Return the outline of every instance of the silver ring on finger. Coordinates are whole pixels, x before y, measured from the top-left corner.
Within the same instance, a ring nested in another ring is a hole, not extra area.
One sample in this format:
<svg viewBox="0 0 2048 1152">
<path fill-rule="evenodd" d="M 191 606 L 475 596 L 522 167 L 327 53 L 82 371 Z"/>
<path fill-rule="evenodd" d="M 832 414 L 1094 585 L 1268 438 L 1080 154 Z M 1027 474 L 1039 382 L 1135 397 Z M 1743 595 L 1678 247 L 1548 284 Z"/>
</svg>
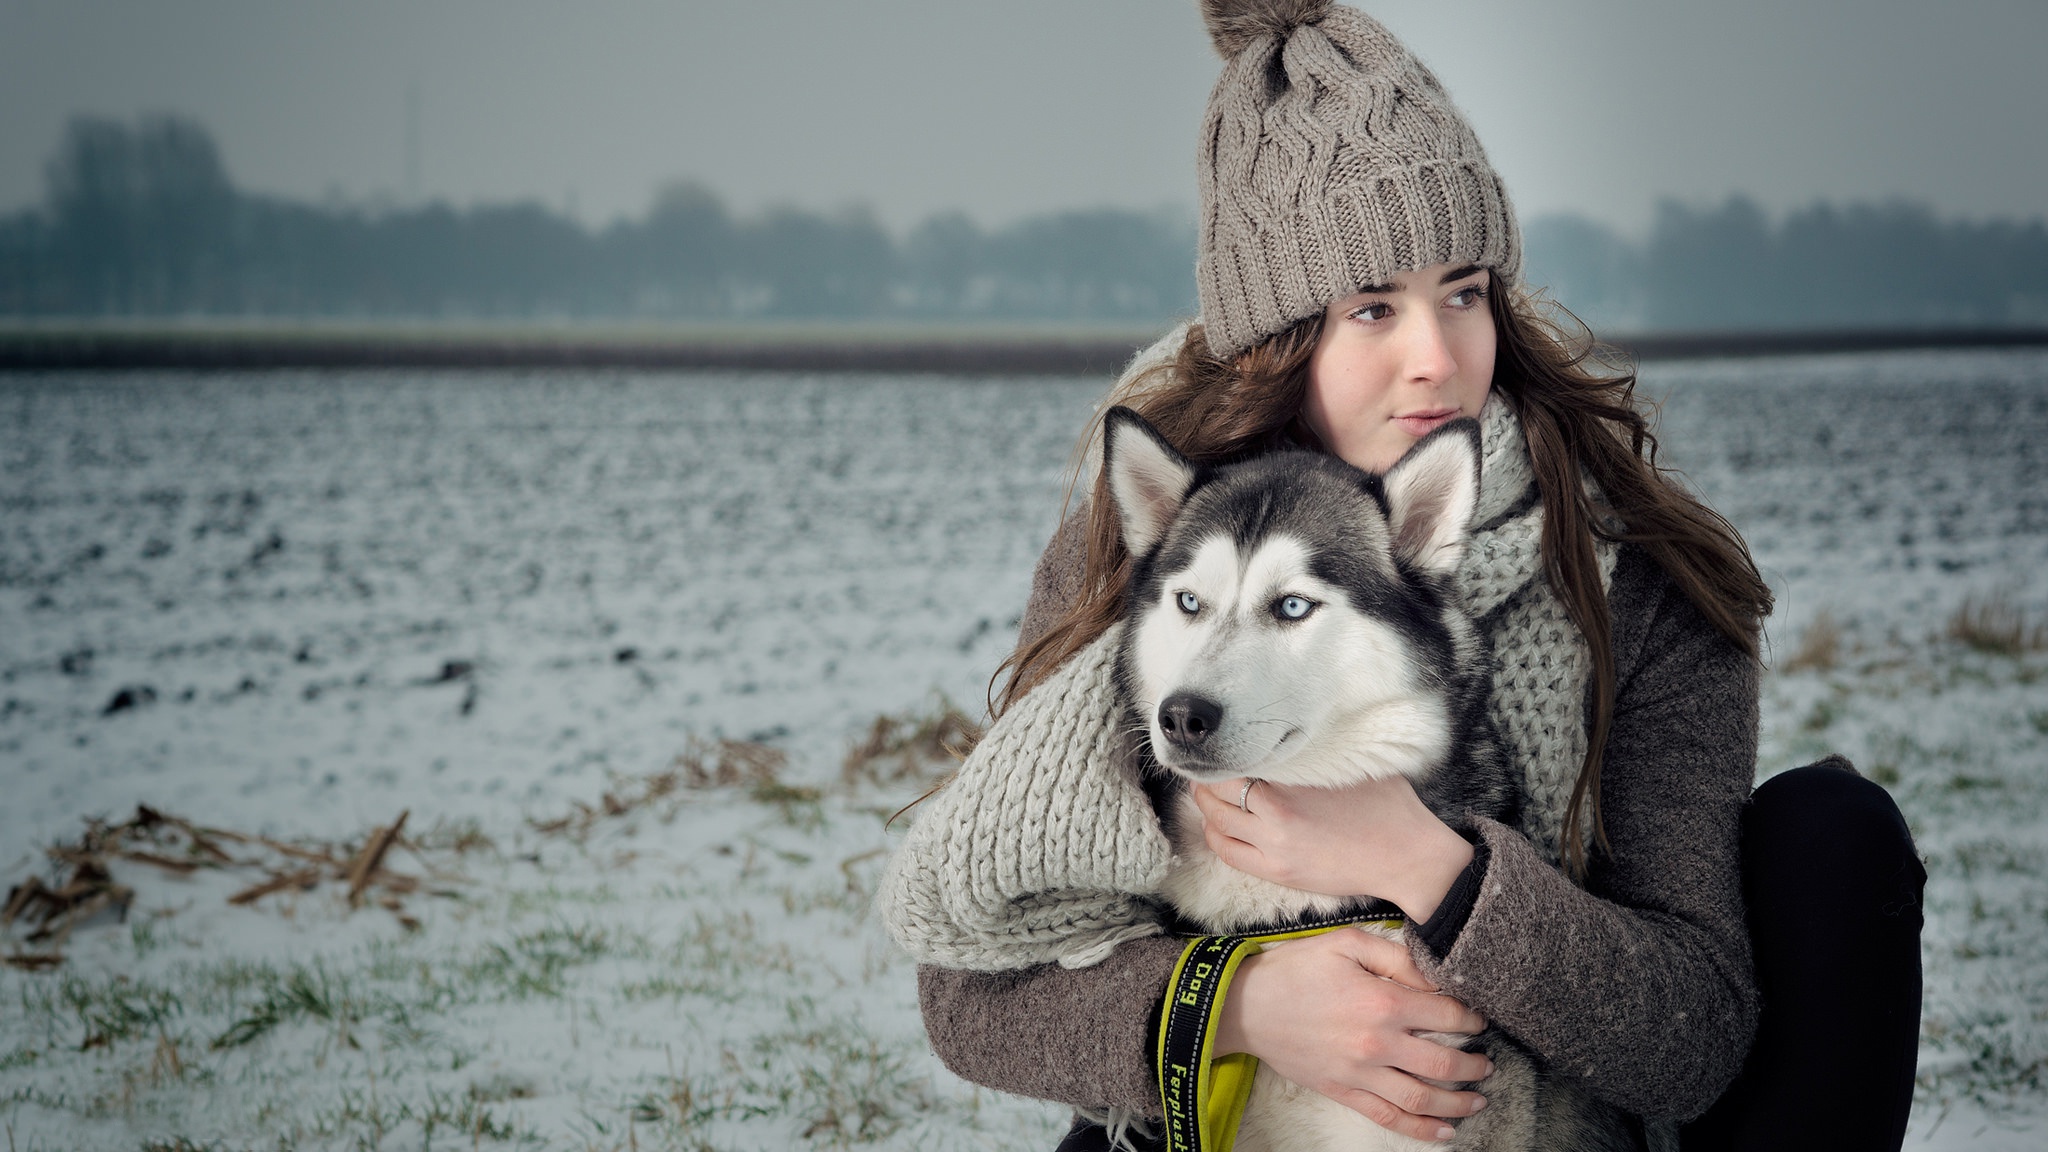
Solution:
<svg viewBox="0 0 2048 1152">
<path fill-rule="evenodd" d="M 1247 802 L 1253 787 L 1258 781 L 1254 779 L 1247 779 L 1237 801 L 1237 805 L 1244 813 L 1250 814 Z"/>
</svg>

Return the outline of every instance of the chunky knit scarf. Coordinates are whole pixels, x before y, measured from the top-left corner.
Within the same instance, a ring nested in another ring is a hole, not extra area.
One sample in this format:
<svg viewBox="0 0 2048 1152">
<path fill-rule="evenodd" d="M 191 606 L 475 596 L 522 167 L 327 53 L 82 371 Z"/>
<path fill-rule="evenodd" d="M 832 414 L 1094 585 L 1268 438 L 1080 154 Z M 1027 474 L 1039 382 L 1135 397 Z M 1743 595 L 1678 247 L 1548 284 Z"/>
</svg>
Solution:
<svg viewBox="0 0 2048 1152">
<path fill-rule="evenodd" d="M 892 936 L 920 963 L 994 972 L 1056 961 L 1073 968 L 1096 964 L 1119 942 L 1162 932 L 1157 893 L 1171 863 L 1171 849 L 1131 764 L 1113 679 L 1120 625 L 1077 653 L 1000 717 L 949 784 L 926 801 L 883 878 L 876 905 Z M 1585 755 L 1590 652 L 1543 576 L 1539 549 L 1542 514 L 1519 421 L 1496 393 L 1482 410 L 1482 482 L 1473 535 L 1456 579 L 1461 601 L 1491 641 L 1496 667 L 1490 710 L 1526 783 L 1521 830 L 1545 853 L 1556 855 L 1574 780 Z M 1597 544 L 1603 587 L 1612 577 L 1616 547 Z"/>
</svg>

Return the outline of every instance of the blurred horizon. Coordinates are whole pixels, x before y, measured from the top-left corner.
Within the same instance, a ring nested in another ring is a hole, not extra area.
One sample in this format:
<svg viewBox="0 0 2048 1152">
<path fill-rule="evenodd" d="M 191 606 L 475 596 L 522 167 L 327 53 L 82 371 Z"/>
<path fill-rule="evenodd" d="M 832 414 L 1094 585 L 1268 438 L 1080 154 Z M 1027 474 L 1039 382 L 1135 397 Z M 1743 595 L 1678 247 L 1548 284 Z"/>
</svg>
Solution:
<svg viewBox="0 0 2048 1152">
<path fill-rule="evenodd" d="M 148 115 L 133 122 L 75 117 L 46 166 L 42 203 L 0 216 L 0 317 L 335 317 L 1160 323 L 1194 313 L 1195 222 L 1190 212 L 1076 206 L 986 228 L 962 210 L 940 210 L 906 227 L 892 227 L 870 209 L 781 206 L 742 213 L 706 184 L 674 181 L 657 190 L 647 213 L 593 226 L 534 200 L 476 204 L 312 203 L 242 190 L 208 126 L 186 117 Z M 1556 213 L 1525 220 L 1525 280 L 1602 332 L 2048 326 L 2048 221 L 1944 219 L 1925 203 L 1816 203 L 1775 215 L 1740 192 L 1715 205 L 1661 201 L 1646 237 L 1636 241 L 1584 215 Z"/>
<path fill-rule="evenodd" d="M 757 0 L 747 5 L 639 0 L 451 0 L 281 7 L 258 0 L 0 0 L 0 317 L 121 315 L 1161 322 L 1193 312 L 1194 135 L 1218 65 L 1192 0 L 1043 0 L 1031 5 L 920 0 Z M 2028 146 L 2048 105 L 2048 74 L 2033 58 L 2048 39 L 2048 6 L 2029 0 L 1964 0 L 1937 8 L 1895 0 L 1730 0 L 1710 8 L 1629 1 L 1385 0 L 1364 5 L 1438 74 L 1488 147 L 1526 228 L 1526 277 L 1599 330 L 1824 327 L 2048 326 L 2048 149 Z"/>
</svg>

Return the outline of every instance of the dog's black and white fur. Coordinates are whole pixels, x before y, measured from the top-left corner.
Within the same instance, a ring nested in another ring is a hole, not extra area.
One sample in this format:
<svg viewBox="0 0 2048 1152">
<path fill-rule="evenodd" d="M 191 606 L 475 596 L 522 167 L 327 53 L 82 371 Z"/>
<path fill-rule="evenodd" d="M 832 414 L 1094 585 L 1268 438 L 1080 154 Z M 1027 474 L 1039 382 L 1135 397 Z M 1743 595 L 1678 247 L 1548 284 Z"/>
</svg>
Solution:
<svg viewBox="0 0 2048 1152">
<path fill-rule="evenodd" d="M 1164 892 L 1179 914 L 1208 933 L 1264 930 L 1361 911 L 1371 902 L 1284 888 L 1230 868 L 1208 850 L 1187 784 L 1244 777 L 1321 788 L 1404 775 L 1431 810 L 1455 826 L 1477 815 L 1512 823 L 1522 790 L 1486 715 L 1491 666 L 1480 632 L 1458 607 L 1451 582 L 1466 545 L 1479 491 L 1479 430 L 1474 420 L 1455 421 L 1426 436 L 1384 476 L 1373 476 L 1319 452 L 1282 451 L 1211 469 L 1187 461 L 1138 415 L 1118 407 L 1105 415 L 1104 462 L 1132 564 L 1116 678 L 1132 730 L 1143 730 L 1154 765 L 1148 784 L 1176 853 Z M 1608 1150 L 1637 1146 L 1622 1117 L 1566 1082 L 1545 1078 L 1529 1054 L 1494 1029 L 1478 1038 L 1436 1037 L 1486 1051 L 1496 1070 L 1480 1087 L 1490 1107 L 1461 1124 L 1454 1148 Z M 1236 1142 L 1241 1152 L 1438 1147 L 1380 1128 L 1352 1110 L 1261 1069 Z"/>
</svg>

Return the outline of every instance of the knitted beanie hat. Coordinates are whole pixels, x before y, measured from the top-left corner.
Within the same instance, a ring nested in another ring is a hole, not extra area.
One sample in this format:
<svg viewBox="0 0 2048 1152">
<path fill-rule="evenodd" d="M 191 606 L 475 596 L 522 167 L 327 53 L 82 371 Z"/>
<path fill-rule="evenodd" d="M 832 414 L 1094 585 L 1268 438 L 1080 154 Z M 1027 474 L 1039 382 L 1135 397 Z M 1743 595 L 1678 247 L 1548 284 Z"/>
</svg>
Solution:
<svg viewBox="0 0 2048 1152">
<path fill-rule="evenodd" d="M 1441 263 L 1486 264 L 1512 285 L 1520 272 L 1520 238 L 1510 201 L 1472 130 L 1433 74 L 1375 19 L 1327 0 L 1201 0 L 1208 31 L 1226 64 L 1207 105 L 1198 160 L 1201 217 L 1197 280 L 1206 339 L 1213 354 L 1230 357 L 1368 285 L 1387 283 L 1397 273 Z"/>
</svg>

